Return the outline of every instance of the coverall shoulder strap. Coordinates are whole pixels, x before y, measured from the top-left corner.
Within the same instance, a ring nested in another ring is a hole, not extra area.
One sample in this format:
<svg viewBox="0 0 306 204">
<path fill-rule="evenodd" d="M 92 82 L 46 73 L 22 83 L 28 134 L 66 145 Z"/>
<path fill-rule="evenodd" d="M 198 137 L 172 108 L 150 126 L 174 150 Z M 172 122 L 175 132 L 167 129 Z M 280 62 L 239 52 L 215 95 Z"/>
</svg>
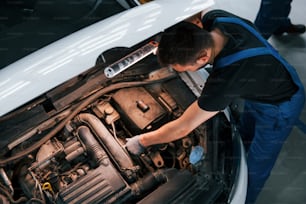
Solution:
<svg viewBox="0 0 306 204">
<path fill-rule="evenodd" d="M 232 62 L 238 61 L 236 59 L 237 58 L 240 60 L 246 57 L 256 56 L 256 52 L 258 51 L 258 55 L 271 54 L 277 59 L 287 68 L 292 66 L 288 64 L 288 62 L 281 57 L 277 51 L 270 45 L 266 39 L 264 39 L 262 35 L 253 27 L 241 19 L 237 17 L 217 17 L 214 21 L 214 23 L 219 23 L 217 22 L 224 23 L 229 23 L 241 25 L 243 27 L 253 34 L 258 40 L 262 42 L 265 46 L 261 48 L 251 48 L 241 52 L 235 53 L 226 57 L 225 57 L 227 61 L 229 60 L 230 56 L 235 59 L 230 59 L 232 60 Z M 227 64 L 229 65 L 231 63 L 225 63 L 223 59 L 219 60 L 224 62 L 220 63 L 216 63 L 219 65 L 215 67 L 222 67 L 221 65 Z M 243 52 L 251 52 L 250 54 L 246 54 Z"/>
<path fill-rule="evenodd" d="M 268 48 L 272 48 L 272 47 L 263 37 L 256 29 L 241 19 L 240 18 L 230 17 L 217 17 L 214 21 L 214 23 L 218 23 L 219 22 L 224 23 L 228 23 L 237 24 L 242 26 L 248 30 L 250 32 Z"/>
<path fill-rule="evenodd" d="M 225 67 L 238 61 L 246 58 L 253 57 L 260 55 L 264 55 L 271 54 L 271 50 L 265 47 L 259 47 L 255 48 L 252 48 L 240 51 L 227 56 L 222 58 L 215 63 L 215 67 L 218 68 L 220 68 Z"/>
<path fill-rule="evenodd" d="M 217 17 L 214 21 L 214 23 L 228 23 L 235 24 L 239 25 L 243 27 L 256 37 L 264 46 L 262 47 L 254 48 L 250 48 L 233 54 L 220 59 L 216 64 L 216 68 L 224 67 L 239 60 L 250 57 L 254 57 L 254 56 L 270 54 L 278 58 L 278 59 L 281 58 L 277 52 L 262 36 L 257 30 L 246 22 L 241 19 L 237 17 Z"/>
</svg>

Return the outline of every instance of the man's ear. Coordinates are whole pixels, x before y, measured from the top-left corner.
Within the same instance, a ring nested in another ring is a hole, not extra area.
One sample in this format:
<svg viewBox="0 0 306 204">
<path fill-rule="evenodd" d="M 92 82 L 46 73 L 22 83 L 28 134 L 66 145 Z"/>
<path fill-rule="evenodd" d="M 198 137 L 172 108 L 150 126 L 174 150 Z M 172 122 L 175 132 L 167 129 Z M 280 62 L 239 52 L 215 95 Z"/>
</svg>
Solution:
<svg viewBox="0 0 306 204">
<path fill-rule="evenodd" d="M 198 64 L 202 64 L 203 65 L 208 63 L 209 61 L 209 57 L 206 55 L 202 55 L 204 56 L 199 57 L 196 62 Z"/>
</svg>

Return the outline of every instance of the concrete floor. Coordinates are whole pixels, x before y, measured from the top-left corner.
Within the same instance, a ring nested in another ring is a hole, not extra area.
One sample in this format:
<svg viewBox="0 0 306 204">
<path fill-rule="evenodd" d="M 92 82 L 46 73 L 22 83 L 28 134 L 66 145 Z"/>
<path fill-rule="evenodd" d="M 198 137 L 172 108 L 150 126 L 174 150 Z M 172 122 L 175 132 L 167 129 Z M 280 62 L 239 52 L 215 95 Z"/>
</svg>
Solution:
<svg viewBox="0 0 306 204">
<path fill-rule="evenodd" d="M 256 204 L 306 204 L 306 139 L 305 126 L 301 128 L 295 127 L 284 145 L 270 176 L 257 200 Z M 294 65 L 305 87 L 306 87 L 306 32 L 302 35 L 289 35 L 278 37 L 271 37 L 269 40 L 272 45 L 278 50 L 287 61 Z M 247 18 L 252 21 L 254 20 L 260 5 L 260 0 L 215 0 L 214 8 L 223 9 L 243 17 Z M 306 4 L 305 0 L 294 0 L 291 5 L 292 7 L 290 17 L 293 23 L 297 24 L 302 23 L 306 24 L 305 8 Z M 300 119 L 305 124 L 306 122 L 306 106 L 305 106 Z"/>
</svg>

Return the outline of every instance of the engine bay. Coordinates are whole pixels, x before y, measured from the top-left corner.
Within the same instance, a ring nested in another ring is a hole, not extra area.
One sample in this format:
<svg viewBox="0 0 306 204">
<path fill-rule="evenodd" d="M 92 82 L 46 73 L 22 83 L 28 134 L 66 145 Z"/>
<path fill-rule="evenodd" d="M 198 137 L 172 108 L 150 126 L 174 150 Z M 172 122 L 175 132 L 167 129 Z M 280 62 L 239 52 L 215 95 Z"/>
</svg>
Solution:
<svg viewBox="0 0 306 204">
<path fill-rule="evenodd" d="M 0 172 L 1 183 L 0 190 L 0 203 L 148 203 L 179 203 L 183 200 L 193 201 L 196 196 L 204 191 L 210 194 L 212 184 L 216 189 L 215 196 L 207 199 L 207 204 L 217 198 L 232 183 L 228 175 L 231 168 L 232 162 L 230 158 L 232 138 L 231 125 L 222 112 L 196 129 L 187 136 L 179 140 L 164 144 L 152 146 L 139 156 L 131 155 L 124 147 L 128 139 L 139 134 L 156 129 L 166 123 L 179 117 L 184 111 L 197 97 L 190 86 L 179 75 L 168 68 L 164 68 L 156 71 L 140 83 L 125 80 L 114 83 L 99 90 L 92 94 L 84 97 L 67 108 L 65 104 L 61 106 L 54 100 L 50 109 L 46 102 L 42 103 L 45 111 L 53 116 L 17 137 L 6 146 L 6 151 L 2 154 Z M 59 112 L 55 114 L 51 111 L 59 107 L 65 107 Z M 64 90 L 69 90 L 67 84 Z"/>
</svg>

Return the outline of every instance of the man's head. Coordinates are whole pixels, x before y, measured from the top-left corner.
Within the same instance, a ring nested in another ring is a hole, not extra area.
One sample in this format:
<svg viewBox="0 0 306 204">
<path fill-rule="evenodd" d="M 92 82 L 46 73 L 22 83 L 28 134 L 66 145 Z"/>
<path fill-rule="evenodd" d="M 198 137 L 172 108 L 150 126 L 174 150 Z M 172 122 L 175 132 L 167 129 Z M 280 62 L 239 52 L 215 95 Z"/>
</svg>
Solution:
<svg viewBox="0 0 306 204">
<path fill-rule="evenodd" d="M 213 40 L 210 33 L 189 22 L 181 22 L 168 30 L 163 34 L 159 43 L 157 54 L 159 62 L 163 66 L 172 66 L 175 70 L 180 71 L 194 71 L 206 64 L 209 63 L 213 46 Z"/>
</svg>

